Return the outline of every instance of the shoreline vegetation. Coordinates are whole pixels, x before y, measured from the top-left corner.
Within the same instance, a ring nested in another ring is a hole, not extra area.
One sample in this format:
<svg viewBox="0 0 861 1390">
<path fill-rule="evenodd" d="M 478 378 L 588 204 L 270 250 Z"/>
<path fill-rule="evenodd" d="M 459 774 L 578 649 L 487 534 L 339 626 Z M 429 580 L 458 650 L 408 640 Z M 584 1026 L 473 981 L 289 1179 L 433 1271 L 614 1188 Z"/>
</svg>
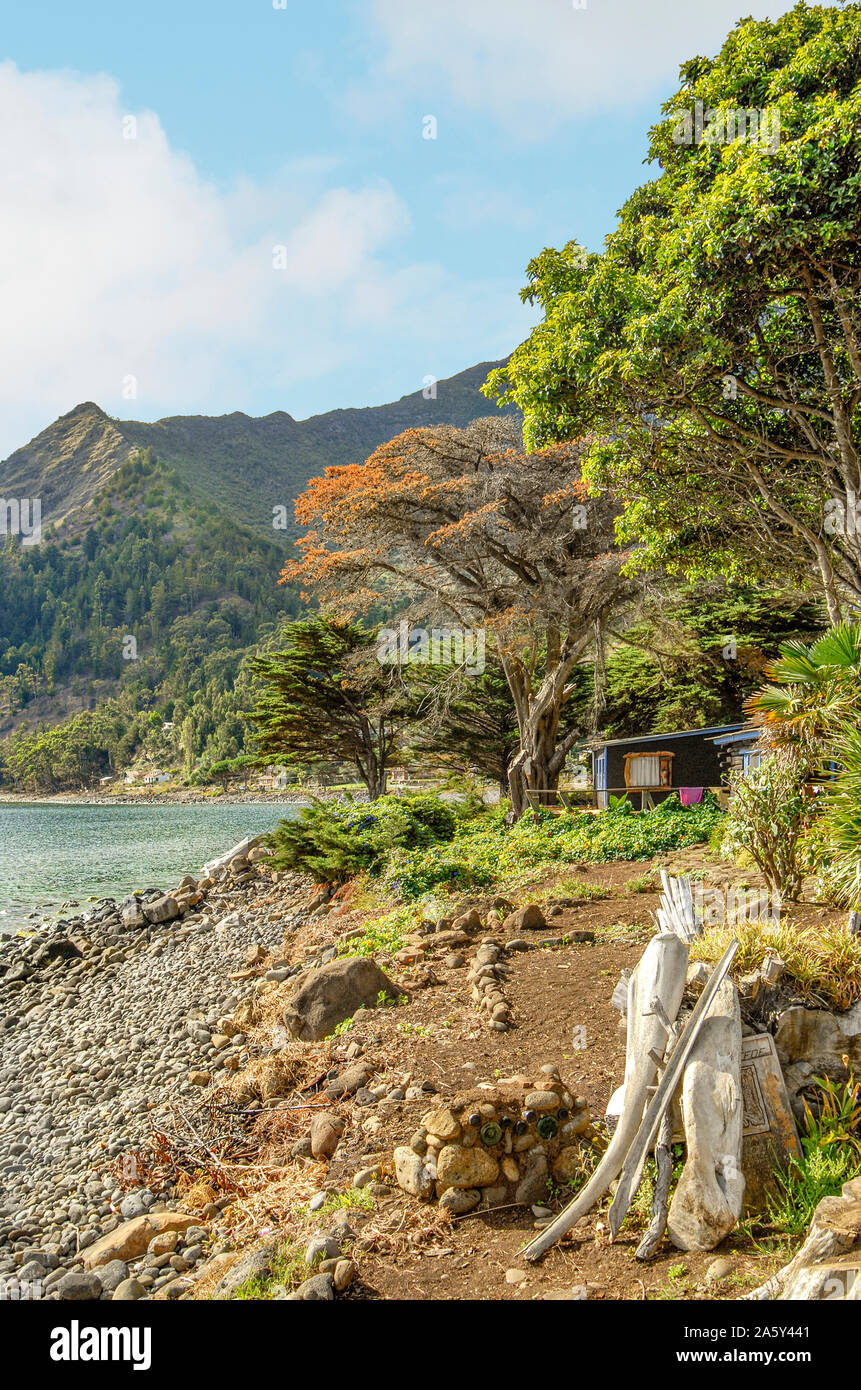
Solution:
<svg viewBox="0 0 861 1390">
<path fill-rule="evenodd" d="M 487 1271 L 469 1259 L 476 1229 L 411 1185 L 404 1155 L 426 1153 L 429 1124 L 442 1123 L 459 1096 L 493 1098 L 493 1078 L 512 1073 L 566 1088 L 589 1131 L 565 1180 L 539 1173 L 520 1206 L 482 1227 L 500 1272 L 519 1264 L 525 1225 L 546 1223 L 586 1181 L 604 1149 L 601 1117 L 624 1071 L 624 1050 L 611 1001 L 614 981 L 635 966 L 653 930 L 659 871 L 686 873 L 718 894 L 737 884 L 760 893 L 763 877 L 722 858 L 717 843 L 727 818 L 716 806 L 553 816 L 532 812 L 506 830 L 499 808 L 451 807 L 422 795 L 401 824 L 398 806 L 347 813 L 330 805 L 339 834 L 324 836 L 331 852 L 365 855 L 365 866 L 329 879 L 280 867 L 284 852 L 307 853 L 307 844 L 277 833 L 247 838 L 163 894 L 154 889 L 92 904 L 65 921 L 0 941 L 0 1017 L 4 1041 L 0 1086 L 0 1135 L 9 1142 L 0 1219 L 0 1279 L 20 1297 L 78 1300 L 329 1299 L 486 1297 Z M 786 1187 L 793 1224 L 782 1233 L 769 1211 L 748 1217 L 721 1246 L 721 1275 L 710 1250 L 681 1253 L 665 1243 L 647 1266 L 632 1268 L 626 1243 L 608 1247 L 596 1239 L 597 1210 L 577 1237 L 578 1280 L 595 1296 L 615 1299 L 736 1298 L 773 1274 L 803 1235 L 815 1204 L 850 1179 L 849 1151 L 815 1146 L 815 1165 Z M 493 1288 L 493 1297 L 572 1297 L 567 1257 L 554 1256 Z M 822 991 L 828 962 L 811 965 L 801 944 L 796 958 L 788 952 L 780 996 L 789 1008 Z M 778 930 L 842 936 L 841 913 L 790 903 Z M 650 1177 L 627 1221 L 637 1236 L 649 1221 Z M 842 944 L 856 984 L 844 1003 L 861 998 L 861 944 Z M 374 978 L 361 1001 L 337 994 L 364 969 Z M 313 1027 L 307 1003 L 323 990 L 331 1017 Z M 744 1011 L 758 1027 L 757 1004 L 738 977 Z M 438 1285 L 438 1273 L 458 1268 L 451 1286 Z M 704 959 L 722 948 L 703 939 Z"/>
<path fill-rule="evenodd" d="M 629 196 L 599 253 L 572 242 L 534 257 L 521 298 L 544 316 L 481 389 L 504 413 L 417 427 L 412 416 L 352 461 L 325 460 L 292 496 L 300 539 L 256 544 L 149 448 L 118 466 L 46 547 L 3 546 L 8 620 L 0 715 L 14 726 L 0 749 L 1 805 L 159 808 L 111 855 L 110 816 L 35 814 L 57 846 L 63 821 L 92 822 L 115 889 L 151 850 L 162 886 L 62 906 L 60 918 L 0 939 L 0 1296 L 77 1300 L 716 1299 L 858 1299 L 861 1288 L 861 526 L 856 526 L 861 358 L 857 191 L 861 4 L 799 4 L 777 21 L 740 20 L 715 58 L 692 57 L 649 135 L 649 179 Z M 773 149 L 728 122 L 726 140 L 680 140 L 687 110 L 755 111 L 767 96 L 780 121 Z M 179 878 L 182 820 L 215 822 L 221 804 L 247 838 Z M 721 799 L 662 744 L 668 730 L 709 736 L 720 755 Z M 43 719 L 62 681 L 87 707 L 52 726 Z M 591 765 L 601 809 L 559 793 Z M 45 872 L 27 817 L 12 813 L 13 833 Z M 639 742 L 617 777 L 607 748 Z M 80 874 L 83 828 L 64 837 Z"/>
</svg>

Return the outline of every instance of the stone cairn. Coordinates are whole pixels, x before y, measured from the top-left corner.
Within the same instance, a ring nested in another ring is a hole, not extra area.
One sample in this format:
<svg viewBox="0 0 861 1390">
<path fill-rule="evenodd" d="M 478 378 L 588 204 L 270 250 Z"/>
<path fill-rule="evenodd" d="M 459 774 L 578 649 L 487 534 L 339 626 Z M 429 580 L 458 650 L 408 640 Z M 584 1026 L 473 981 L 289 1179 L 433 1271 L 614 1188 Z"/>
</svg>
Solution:
<svg viewBox="0 0 861 1390">
<path fill-rule="evenodd" d="M 583 1170 L 583 1145 L 593 1137 L 587 1101 L 574 1096 L 563 1083 L 555 1066 L 547 1065 L 538 1082 L 519 1075 L 493 1083 L 483 1083 L 452 1098 L 447 1105 L 427 1111 L 409 1145 L 394 1149 L 393 1158 L 396 1178 L 402 1190 L 426 1200 L 438 1200 L 441 1207 L 457 1214 L 511 1204 L 535 1205 L 547 1197 L 549 1180 L 563 1186 Z"/>
</svg>

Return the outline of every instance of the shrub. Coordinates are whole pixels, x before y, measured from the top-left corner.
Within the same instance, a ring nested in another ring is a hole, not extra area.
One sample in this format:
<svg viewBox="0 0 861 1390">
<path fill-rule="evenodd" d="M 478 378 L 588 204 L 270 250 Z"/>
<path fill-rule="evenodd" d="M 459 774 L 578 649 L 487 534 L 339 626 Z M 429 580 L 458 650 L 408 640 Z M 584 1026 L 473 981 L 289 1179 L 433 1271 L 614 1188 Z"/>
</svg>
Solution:
<svg viewBox="0 0 861 1390">
<path fill-rule="evenodd" d="M 841 903 L 854 907 L 861 907 L 861 733 L 857 730 L 846 727 L 834 751 L 843 766 L 827 804 L 826 817 L 831 861 L 829 879 L 834 895 Z"/>
<path fill-rule="evenodd" d="M 676 798 L 670 798 L 653 811 L 635 814 L 624 808 L 611 808 L 598 814 L 582 812 L 556 816 L 545 812 L 531 812 L 507 830 L 504 823 L 505 808 L 461 827 L 451 841 L 443 845 L 436 844 L 413 851 L 395 850 L 389 858 L 385 881 L 404 899 L 413 899 L 441 884 L 463 887 L 486 886 L 500 879 L 509 879 L 544 863 L 651 859 L 656 854 L 704 842 L 722 817 L 713 798 L 694 808 L 682 809 Z"/>
<path fill-rule="evenodd" d="M 759 767 L 734 781 L 723 841 L 723 853 L 732 858 L 742 850 L 748 853 L 762 873 L 769 887 L 786 900 L 794 901 L 799 895 L 804 877 L 810 866 L 804 852 L 804 838 L 813 823 L 814 805 L 805 785 L 806 775 L 799 765 L 789 758 L 772 755 L 763 760 Z"/>
<path fill-rule="evenodd" d="M 340 882 L 362 870 L 377 874 L 391 851 L 399 847 L 414 849 L 452 838 L 457 822 L 454 812 L 436 797 L 428 794 L 401 797 L 387 796 L 366 804 L 342 804 L 315 800 L 294 820 L 281 822 L 267 841 L 275 851 L 271 864 L 275 868 L 297 870 L 308 873 L 318 882 Z"/>
<path fill-rule="evenodd" d="M 828 926 L 821 925 L 798 932 L 788 921 L 778 925 L 751 922 L 718 926 L 708 929 L 691 943 L 690 959 L 716 963 L 734 936 L 740 943 L 732 966 L 732 974 L 736 979 L 760 969 L 770 947 L 786 962 L 786 975 L 801 998 L 842 1010 L 850 1007 L 861 995 L 861 937 L 852 935 L 844 924 Z"/>
</svg>

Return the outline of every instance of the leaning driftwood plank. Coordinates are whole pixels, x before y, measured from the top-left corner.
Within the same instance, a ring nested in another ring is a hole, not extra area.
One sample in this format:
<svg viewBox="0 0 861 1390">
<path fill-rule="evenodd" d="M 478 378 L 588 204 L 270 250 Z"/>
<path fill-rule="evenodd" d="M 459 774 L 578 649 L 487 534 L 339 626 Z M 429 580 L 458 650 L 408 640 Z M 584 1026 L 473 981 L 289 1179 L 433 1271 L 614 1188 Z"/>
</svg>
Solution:
<svg viewBox="0 0 861 1390">
<path fill-rule="evenodd" d="M 682 1077 L 685 1066 L 706 1016 L 709 1007 L 739 947 L 738 939 L 733 938 L 711 975 L 687 1021 L 624 1162 L 620 1179 L 608 1218 L 612 1240 L 617 1235 L 638 1186 L 647 1154 L 656 1136 L 664 1111 L 669 1105 Z"/>
<path fill-rule="evenodd" d="M 664 1056 L 668 1031 L 653 1003 L 657 996 L 665 1016 L 675 1020 L 684 990 L 688 956 L 687 946 L 676 933 L 667 933 L 653 937 L 628 982 L 627 1046 L 623 1109 L 610 1144 L 598 1167 L 584 1188 L 543 1231 L 528 1244 L 523 1252 L 526 1259 L 536 1260 L 598 1202 L 621 1170 L 626 1154 L 642 1120 L 649 1087 L 655 1079 L 656 1067 L 652 1054 Z"/>
</svg>

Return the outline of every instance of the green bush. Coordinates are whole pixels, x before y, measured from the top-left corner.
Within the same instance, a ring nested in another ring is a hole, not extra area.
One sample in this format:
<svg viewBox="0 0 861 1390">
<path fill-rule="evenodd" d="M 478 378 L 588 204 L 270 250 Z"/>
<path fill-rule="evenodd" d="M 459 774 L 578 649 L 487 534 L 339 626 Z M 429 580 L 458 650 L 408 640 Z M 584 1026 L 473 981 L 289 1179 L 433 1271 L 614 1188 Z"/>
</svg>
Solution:
<svg viewBox="0 0 861 1390">
<path fill-rule="evenodd" d="M 743 850 L 753 859 L 771 889 L 785 899 L 793 902 L 799 895 L 804 877 L 810 868 L 805 849 L 806 838 L 815 818 L 814 802 L 806 785 L 808 777 L 803 766 L 793 759 L 771 755 L 763 760 L 759 767 L 734 781 L 723 843 L 723 853 L 731 858 Z"/>
<path fill-rule="evenodd" d="M 363 869 L 377 875 L 392 851 L 400 847 L 415 851 L 452 837 L 457 823 L 455 813 L 435 796 L 423 793 L 404 797 L 387 796 L 366 804 L 344 804 L 315 800 L 294 820 L 281 822 L 268 840 L 275 853 L 271 863 L 277 870 L 289 869 L 308 873 L 318 882 L 341 882 Z"/>
<path fill-rule="evenodd" d="M 486 886 L 549 862 L 597 862 L 650 859 L 657 854 L 707 841 L 722 817 L 714 798 L 708 795 L 701 805 L 683 810 L 675 798 L 669 798 L 652 811 L 635 814 L 621 806 L 596 814 L 583 812 L 557 816 L 544 812 L 530 812 L 508 830 L 505 825 L 505 807 L 461 827 L 449 842 L 415 849 L 394 849 L 389 856 L 385 879 L 395 894 L 409 901 L 442 884 L 467 888 Z"/>
</svg>

